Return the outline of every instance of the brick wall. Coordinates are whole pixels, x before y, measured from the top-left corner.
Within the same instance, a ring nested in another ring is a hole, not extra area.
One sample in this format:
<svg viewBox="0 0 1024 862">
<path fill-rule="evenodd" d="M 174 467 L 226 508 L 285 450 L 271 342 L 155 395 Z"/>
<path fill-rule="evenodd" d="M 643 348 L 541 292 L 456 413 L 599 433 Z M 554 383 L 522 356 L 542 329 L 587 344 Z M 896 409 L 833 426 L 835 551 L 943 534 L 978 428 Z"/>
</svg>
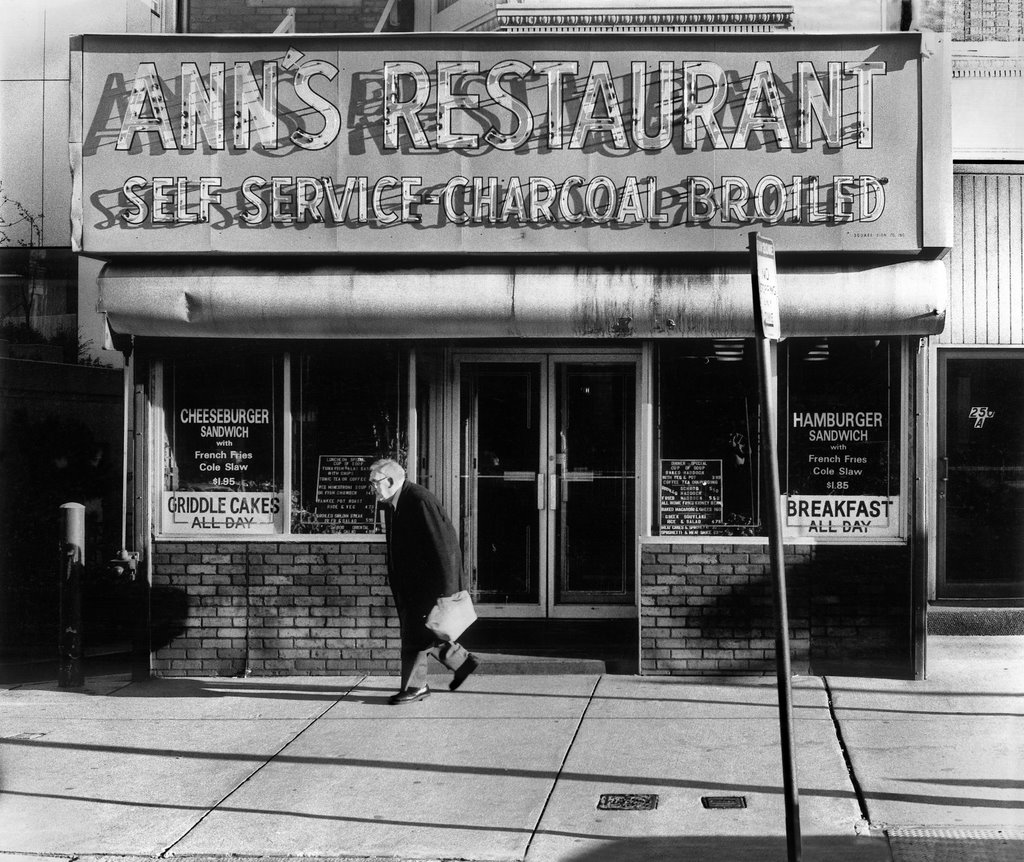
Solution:
<svg viewBox="0 0 1024 862">
<path fill-rule="evenodd" d="M 355 672 L 392 673 L 399 669 L 398 623 L 386 577 L 385 546 L 381 543 L 323 543 L 167 542 L 156 543 L 151 601 L 153 641 L 152 671 L 157 675 L 337 675 Z"/>
<path fill-rule="evenodd" d="M 383 543 L 158 541 L 155 549 L 152 598 L 153 672 L 157 675 L 341 675 L 358 672 L 393 674 L 400 670 L 398 624 L 386 578 L 385 549 Z M 774 674 L 774 614 L 769 557 L 764 545 L 694 545 L 681 544 L 645 545 L 641 573 L 641 670 L 648 675 Z M 792 546 L 785 548 L 792 670 L 796 673 L 842 673 L 911 675 L 911 581 L 908 549 L 902 547 Z"/>
<path fill-rule="evenodd" d="M 810 558 L 812 576 L 808 581 L 811 610 L 811 668 L 815 673 L 846 673 L 877 676 L 882 675 L 912 677 L 913 621 L 911 554 L 908 547 L 869 547 L 818 546 Z"/>
<path fill-rule="evenodd" d="M 668 544 L 645 546 L 641 562 L 641 671 L 646 674 L 681 675 L 775 673 L 775 616 L 768 549 L 760 545 L 713 545 Z M 792 671 L 796 673 L 890 672 L 903 676 L 911 674 L 911 575 L 907 548 L 898 547 L 802 546 L 784 548 Z"/>
</svg>

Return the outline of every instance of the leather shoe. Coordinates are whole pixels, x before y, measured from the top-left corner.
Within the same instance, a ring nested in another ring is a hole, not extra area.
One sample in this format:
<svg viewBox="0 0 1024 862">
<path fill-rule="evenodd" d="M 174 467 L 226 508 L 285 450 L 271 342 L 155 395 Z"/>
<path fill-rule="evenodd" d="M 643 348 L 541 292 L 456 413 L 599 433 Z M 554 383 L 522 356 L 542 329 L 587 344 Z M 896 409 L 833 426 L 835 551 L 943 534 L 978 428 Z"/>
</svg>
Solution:
<svg viewBox="0 0 1024 862">
<path fill-rule="evenodd" d="M 400 705 L 415 702 L 424 699 L 430 695 L 429 687 L 425 686 L 418 689 L 410 687 L 403 690 L 390 697 L 388 703 L 391 705 Z"/>
<path fill-rule="evenodd" d="M 457 690 L 469 676 L 472 673 L 478 668 L 479 664 L 476 658 L 470 655 L 455 672 L 452 680 L 449 685 L 449 689 L 453 691 Z"/>
</svg>

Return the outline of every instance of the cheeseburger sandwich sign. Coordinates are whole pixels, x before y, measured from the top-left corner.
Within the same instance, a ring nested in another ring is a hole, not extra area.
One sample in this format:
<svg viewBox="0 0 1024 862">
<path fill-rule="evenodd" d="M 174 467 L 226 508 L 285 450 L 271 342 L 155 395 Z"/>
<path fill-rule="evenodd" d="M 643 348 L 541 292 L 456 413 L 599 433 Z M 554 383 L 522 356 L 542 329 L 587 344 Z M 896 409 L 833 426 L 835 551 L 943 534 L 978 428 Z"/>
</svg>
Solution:
<svg viewBox="0 0 1024 862">
<path fill-rule="evenodd" d="M 823 251 L 910 251 L 948 244 L 948 59 L 941 38 L 928 34 L 876 34 L 861 36 L 539 36 L 409 34 L 305 37 L 85 36 L 73 40 L 71 149 L 76 189 L 73 218 L 78 249 L 99 255 L 121 253 L 485 253 L 742 251 L 749 230 L 770 226 L 789 248 Z"/>
</svg>

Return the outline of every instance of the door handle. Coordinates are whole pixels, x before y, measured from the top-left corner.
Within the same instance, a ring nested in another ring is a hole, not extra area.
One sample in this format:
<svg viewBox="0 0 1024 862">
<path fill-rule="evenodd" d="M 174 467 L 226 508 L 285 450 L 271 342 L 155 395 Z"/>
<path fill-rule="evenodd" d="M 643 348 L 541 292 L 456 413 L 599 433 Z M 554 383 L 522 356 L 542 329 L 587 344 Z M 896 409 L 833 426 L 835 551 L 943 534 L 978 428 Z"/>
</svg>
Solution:
<svg viewBox="0 0 1024 862">
<path fill-rule="evenodd" d="M 546 508 L 545 490 L 545 473 L 536 473 L 537 510 L 543 510 Z"/>
<path fill-rule="evenodd" d="M 549 486 L 548 505 L 551 510 L 557 509 L 558 501 L 558 478 L 555 472 L 548 474 L 549 480 Z"/>
</svg>

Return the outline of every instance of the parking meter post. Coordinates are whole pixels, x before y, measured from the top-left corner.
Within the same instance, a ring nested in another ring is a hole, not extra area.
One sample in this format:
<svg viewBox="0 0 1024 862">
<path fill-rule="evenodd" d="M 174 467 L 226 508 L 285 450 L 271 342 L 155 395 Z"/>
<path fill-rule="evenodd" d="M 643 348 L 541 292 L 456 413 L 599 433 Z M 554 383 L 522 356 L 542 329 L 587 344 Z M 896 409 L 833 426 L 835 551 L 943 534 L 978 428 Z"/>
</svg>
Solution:
<svg viewBox="0 0 1024 862">
<path fill-rule="evenodd" d="M 85 556 L 85 507 L 77 503 L 65 503 L 60 508 L 60 623 L 58 685 L 63 688 L 84 686 L 84 674 L 82 640 L 82 619 L 81 582 Z"/>
</svg>

